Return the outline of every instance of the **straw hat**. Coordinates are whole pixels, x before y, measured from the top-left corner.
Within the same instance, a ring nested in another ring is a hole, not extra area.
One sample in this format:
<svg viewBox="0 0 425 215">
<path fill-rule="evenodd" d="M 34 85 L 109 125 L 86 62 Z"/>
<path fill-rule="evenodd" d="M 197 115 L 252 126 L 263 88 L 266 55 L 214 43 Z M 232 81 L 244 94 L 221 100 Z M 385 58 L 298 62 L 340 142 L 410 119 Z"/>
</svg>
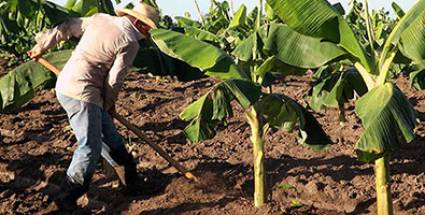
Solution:
<svg viewBox="0 0 425 215">
<path fill-rule="evenodd" d="M 124 8 L 120 9 L 116 9 L 115 13 L 116 12 L 117 16 L 121 16 L 130 15 L 138 19 L 147 25 L 154 29 L 157 28 L 160 18 L 158 10 L 151 6 L 143 3 L 141 3 L 136 5 L 133 9 L 128 9 Z"/>
</svg>

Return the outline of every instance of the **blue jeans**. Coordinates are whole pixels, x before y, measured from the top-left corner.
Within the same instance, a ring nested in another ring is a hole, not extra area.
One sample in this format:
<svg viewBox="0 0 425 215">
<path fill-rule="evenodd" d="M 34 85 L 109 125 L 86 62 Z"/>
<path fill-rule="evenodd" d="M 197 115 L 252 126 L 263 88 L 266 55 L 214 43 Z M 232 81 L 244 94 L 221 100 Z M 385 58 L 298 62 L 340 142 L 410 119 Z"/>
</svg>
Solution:
<svg viewBox="0 0 425 215">
<path fill-rule="evenodd" d="M 67 175 L 72 182 L 88 186 L 96 168 L 97 163 L 101 155 L 113 166 L 118 165 L 111 156 L 111 152 L 118 151 L 125 151 L 124 142 L 123 138 L 118 133 L 114 125 L 110 114 L 98 106 L 94 104 L 71 98 L 67 96 L 57 93 L 57 97 L 60 103 L 65 110 L 68 116 L 70 124 L 77 139 L 78 146 L 73 155 L 71 163 L 67 171 Z"/>
</svg>

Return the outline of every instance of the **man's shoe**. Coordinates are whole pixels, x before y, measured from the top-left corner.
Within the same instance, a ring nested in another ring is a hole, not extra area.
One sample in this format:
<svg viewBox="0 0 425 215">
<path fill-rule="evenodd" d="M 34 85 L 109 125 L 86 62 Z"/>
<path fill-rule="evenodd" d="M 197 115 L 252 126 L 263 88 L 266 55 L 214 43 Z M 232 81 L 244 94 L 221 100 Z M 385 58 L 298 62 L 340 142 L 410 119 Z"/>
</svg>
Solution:
<svg viewBox="0 0 425 215">
<path fill-rule="evenodd" d="M 78 209 L 77 202 L 78 199 L 88 191 L 88 186 L 84 186 L 76 183 L 73 183 L 67 176 L 61 186 L 60 193 L 59 193 L 54 201 L 59 210 L 64 211 L 72 212 Z"/>
</svg>

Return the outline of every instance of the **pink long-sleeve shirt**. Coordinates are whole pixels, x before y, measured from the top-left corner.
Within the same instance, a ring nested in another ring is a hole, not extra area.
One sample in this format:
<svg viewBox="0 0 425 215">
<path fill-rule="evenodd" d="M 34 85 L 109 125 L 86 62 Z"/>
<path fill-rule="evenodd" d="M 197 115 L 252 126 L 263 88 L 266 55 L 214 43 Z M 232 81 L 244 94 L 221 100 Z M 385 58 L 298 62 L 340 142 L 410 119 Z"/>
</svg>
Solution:
<svg viewBox="0 0 425 215">
<path fill-rule="evenodd" d="M 100 13 L 90 17 L 71 19 L 45 32 L 41 33 L 36 36 L 37 46 L 43 50 L 46 50 L 52 47 L 60 41 L 74 37 L 81 38 L 74 52 L 62 70 L 57 80 L 56 87 L 56 91 L 62 94 L 76 99 L 95 104 L 107 110 L 115 103 L 118 93 L 122 86 L 127 72 L 131 67 L 139 49 L 138 41 L 145 38 L 134 26 L 128 18 L 124 17 L 118 17 Z"/>
</svg>

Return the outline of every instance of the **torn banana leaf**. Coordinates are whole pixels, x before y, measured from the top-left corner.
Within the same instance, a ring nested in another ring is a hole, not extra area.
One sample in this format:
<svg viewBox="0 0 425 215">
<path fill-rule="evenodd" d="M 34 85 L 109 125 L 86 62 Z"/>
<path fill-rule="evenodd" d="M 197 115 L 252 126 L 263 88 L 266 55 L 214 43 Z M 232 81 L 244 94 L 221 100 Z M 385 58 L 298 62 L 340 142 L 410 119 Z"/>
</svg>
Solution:
<svg viewBox="0 0 425 215">
<path fill-rule="evenodd" d="M 180 118 L 185 121 L 189 121 L 188 125 L 184 130 L 185 134 L 191 142 L 197 142 L 215 137 L 215 129 L 218 124 L 233 114 L 231 103 L 235 99 L 243 108 L 247 108 L 253 104 L 258 100 L 260 93 L 260 87 L 249 81 L 237 79 L 230 79 L 219 83 L 212 88 L 209 92 L 190 105 L 180 114 Z"/>
<path fill-rule="evenodd" d="M 365 162 L 370 162 L 380 157 L 385 153 L 395 151 L 404 142 L 411 142 L 415 137 L 414 131 L 416 124 L 416 114 L 414 109 L 399 88 L 391 83 L 388 83 L 374 88 L 357 101 L 355 111 L 361 120 L 364 128 L 364 132 L 356 144 L 355 148 L 359 159 Z"/>
<path fill-rule="evenodd" d="M 277 94 L 269 94 L 264 96 L 261 100 L 259 100 L 255 106 L 256 109 L 265 119 L 268 124 L 273 127 L 291 132 L 295 129 L 299 129 L 299 137 L 298 142 L 302 145 L 308 146 L 314 150 L 325 150 L 332 142 L 326 134 L 321 126 L 317 121 L 312 114 L 294 100 L 286 96 Z"/>
<path fill-rule="evenodd" d="M 30 101 L 35 95 L 38 90 L 53 88 L 56 81 L 56 76 L 40 64 L 34 61 L 30 61 L 19 66 L 0 78 L 0 113 L 4 113 L 13 111 Z M 63 51 L 53 52 L 44 56 L 48 61 L 60 68 L 62 68 L 71 55 L 72 50 L 67 50 Z"/>
</svg>

